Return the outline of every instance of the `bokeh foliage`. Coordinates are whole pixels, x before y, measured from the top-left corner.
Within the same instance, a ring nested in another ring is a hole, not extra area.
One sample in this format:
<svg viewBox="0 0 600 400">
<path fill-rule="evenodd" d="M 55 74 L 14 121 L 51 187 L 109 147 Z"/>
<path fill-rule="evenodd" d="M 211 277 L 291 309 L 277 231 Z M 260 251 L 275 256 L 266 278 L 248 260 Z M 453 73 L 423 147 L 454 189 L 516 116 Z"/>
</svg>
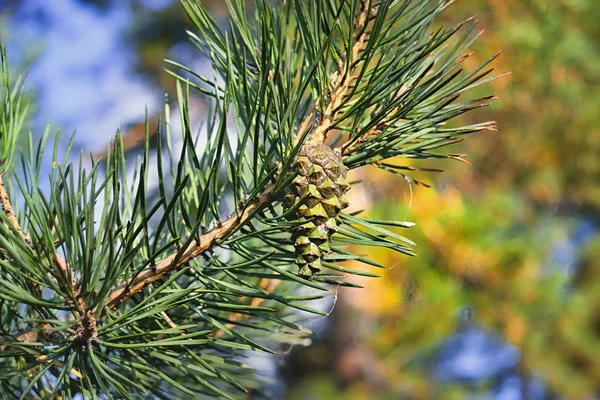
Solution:
<svg viewBox="0 0 600 400">
<path fill-rule="evenodd" d="M 465 384 L 434 381 L 431 362 L 449 335 L 474 325 L 518 348 L 521 358 L 515 368 L 525 382 L 535 379 L 543 383 L 551 395 L 590 399 L 599 393 L 600 325 L 598 286 L 599 235 L 577 238 L 580 225 L 597 226 L 600 216 L 600 89 L 599 9 L 595 1 L 464 0 L 444 14 L 450 21 L 477 12 L 486 37 L 475 45 L 476 52 L 466 63 L 477 63 L 499 49 L 503 52 L 496 62 L 500 70 L 511 70 L 513 75 L 490 83 L 501 100 L 480 113 L 497 118 L 501 132 L 481 135 L 456 146 L 456 153 L 466 153 L 473 166 L 455 165 L 431 189 L 393 185 L 383 176 L 376 178 L 371 197 L 377 218 L 405 216 L 418 223 L 416 236 L 409 236 L 419 244 L 417 259 L 403 260 L 382 252 L 376 260 L 393 268 L 363 296 L 353 297 L 348 308 L 354 310 L 349 325 L 371 324 L 368 350 L 375 354 L 390 385 L 381 389 L 365 378 L 352 382 L 346 394 L 333 395 L 322 376 L 313 381 L 322 398 L 398 398 L 462 398 L 468 392 L 494 390 L 494 380 Z M 340 374 L 329 373 L 328 377 L 340 380 Z M 297 389 L 294 398 L 304 398 Z M 432 175 L 423 180 L 432 182 Z"/>
</svg>

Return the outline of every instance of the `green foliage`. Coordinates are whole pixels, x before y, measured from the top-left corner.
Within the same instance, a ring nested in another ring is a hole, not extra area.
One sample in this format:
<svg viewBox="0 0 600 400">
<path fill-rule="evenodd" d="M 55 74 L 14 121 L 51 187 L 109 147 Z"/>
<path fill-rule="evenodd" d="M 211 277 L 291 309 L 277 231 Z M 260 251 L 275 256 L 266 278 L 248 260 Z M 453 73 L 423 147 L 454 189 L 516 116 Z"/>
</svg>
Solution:
<svg viewBox="0 0 600 400">
<path fill-rule="evenodd" d="M 0 110 L 2 114 L 0 119 L 1 123 L 0 128 L 0 174 L 5 174 L 10 167 L 14 156 L 18 140 L 23 128 L 27 115 L 29 103 L 29 96 L 25 94 L 25 79 L 20 75 L 15 81 L 11 81 L 7 62 L 6 51 L 3 45 L 0 49 L 0 72 L 2 83 L 0 94 L 1 101 Z"/>
<path fill-rule="evenodd" d="M 48 130 L 36 147 L 31 142 L 23 153 L 22 174 L 11 174 L 12 198 L 3 198 L 0 231 L 0 390 L 16 398 L 72 398 L 79 393 L 88 398 L 184 398 L 197 395 L 236 397 L 262 387 L 250 367 L 240 360 L 248 351 L 274 352 L 279 344 L 300 344 L 311 331 L 302 326 L 296 309 L 322 316 L 309 302 L 327 295 L 328 284 L 358 286 L 344 280 L 345 274 L 374 275 L 338 265 L 347 260 L 378 268 L 385 266 L 349 249 L 355 244 L 413 255 L 413 242 L 393 230 L 409 224 L 368 218 L 354 213 L 339 213 L 344 225 L 332 236 L 331 251 L 322 261 L 326 270 L 307 279 L 298 275 L 289 231 L 304 220 L 287 220 L 293 211 L 284 212 L 281 203 L 286 188 L 294 178 L 294 159 L 305 142 L 338 145 L 348 170 L 371 164 L 410 181 L 407 167 L 385 161 L 394 157 L 420 159 L 461 158 L 439 151 L 465 134 L 495 128 L 492 122 L 447 128 L 446 121 L 485 104 L 490 97 L 456 101 L 464 92 L 492 79 L 484 68 L 492 58 L 470 73 L 461 74 L 462 55 L 473 41 L 474 22 L 469 20 L 447 29 L 434 27 L 435 18 L 449 5 L 443 1 L 366 1 L 332 0 L 320 2 L 290 1 L 274 8 L 268 1 L 256 0 L 253 17 L 248 14 L 243 1 L 228 2 L 232 22 L 225 32 L 196 1 L 183 0 L 183 5 L 199 32 L 190 34 L 191 42 L 212 61 L 214 76 L 207 77 L 173 61 L 182 131 L 181 147 L 176 153 L 168 103 L 160 127 L 154 170 L 148 139 L 132 180 L 119 133 L 106 160 L 93 161 L 90 169 L 68 162 L 68 154 L 60 155 L 55 141 L 50 174 L 43 162 L 50 134 Z M 9 167 L 20 125 L 20 89 L 6 98 L 2 124 L 13 128 L 3 132 L 3 164 Z M 191 129 L 190 93 L 193 89 L 209 99 L 207 148 L 197 149 L 197 136 Z M 16 219 L 10 219 L 9 204 L 16 204 L 15 188 L 22 200 Z M 44 193 L 39 189 L 48 174 L 49 189 Z M 155 182 L 157 194 L 152 196 L 150 182 Z"/>
</svg>

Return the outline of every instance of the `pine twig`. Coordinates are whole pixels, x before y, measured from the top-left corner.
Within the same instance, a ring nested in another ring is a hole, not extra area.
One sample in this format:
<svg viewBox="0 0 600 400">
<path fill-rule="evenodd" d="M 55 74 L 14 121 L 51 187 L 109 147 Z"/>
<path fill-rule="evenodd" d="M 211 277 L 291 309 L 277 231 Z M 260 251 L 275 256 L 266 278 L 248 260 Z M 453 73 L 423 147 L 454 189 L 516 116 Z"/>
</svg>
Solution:
<svg viewBox="0 0 600 400">
<path fill-rule="evenodd" d="M 342 61 L 338 66 L 338 70 L 331 75 L 332 89 L 327 105 L 323 111 L 317 126 L 311 134 L 309 141 L 315 144 L 319 144 L 324 143 L 330 130 L 335 127 L 335 122 L 341 111 L 343 103 L 353 90 L 358 77 L 357 72 L 360 61 L 360 54 L 366 49 L 364 47 L 368 40 L 369 34 L 366 28 L 370 19 L 375 17 L 377 13 L 377 8 L 373 7 L 369 10 L 368 4 L 369 0 L 362 0 L 360 4 L 360 11 L 356 22 L 353 28 L 356 37 L 353 45 L 348 57 L 349 57 L 346 70 Z M 299 129 L 299 137 L 308 129 L 314 114 L 314 110 L 303 121 Z"/>
<path fill-rule="evenodd" d="M 54 276 L 60 286 L 62 285 L 60 277 L 62 277 L 66 280 L 70 280 L 70 283 L 75 303 L 74 305 L 78 312 L 82 323 L 77 335 L 77 339 L 87 341 L 94 340 L 96 333 L 96 322 L 91 311 L 87 309 L 83 299 L 79 297 L 78 286 L 70 267 L 64 259 L 57 253 L 54 254 L 58 273 Z M 11 225 L 15 228 L 23 239 L 28 242 L 31 241 L 23 231 L 14 212 L 7 192 L 2 179 L 2 174 L 0 174 L 0 204 Z M 40 334 L 36 331 L 28 331 L 17 335 L 16 340 L 20 342 L 37 342 Z M 47 329 L 49 325 L 42 325 L 41 329 Z M 5 346 L 0 346 L 0 350 L 4 350 Z"/>
<path fill-rule="evenodd" d="M 167 274 L 186 264 L 209 249 L 216 243 L 226 238 L 246 223 L 255 213 L 260 211 L 272 201 L 273 185 L 269 185 L 258 197 L 256 201 L 248 207 L 241 216 L 233 216 L 225 221 L 221 225 L 202 235 L 199 240 L 188 247 L 180 257 L 173 254 L 157 262 L 156 266 L 140 274 L 131 282 L 119 284 L 110 294 L 105 304 L 105 308 L 112 309 L 142 290 L 147 286 L 159 280 Z M 333 90 L 316 128 L 312 133 L 309 141 L 316 144 L 324 142 L 329 131 L 333 128 L 343 102 L 353 89 L 353 85 L 358 78 L 357 69 L 360 54 L 364 51 L 364 47 L 368 40 L 369 35 L 366 27 L 370 19 L 376 16 L 377 8 L 368 6 L 369 0 L 362 0 L 358 17 L 353 27 L 355 34 L 355 40 L 349 56 L 348 68 L 343 72 L 344 65 L 340 63 L 339 69 L 332 74 Z M 297 143 L 308 129 L 314 114 L 314 110 L 304 119 L 300 126 L 294 142 Z"/>
<path fill-rule="evenodd" d="M 3 180 L 3 174 L 0 174 L 0 204 L 8 220 L 11 224 L 18 232 L 23 239 L 27 239 L 25 234 L 24 234 L 20 225 L 15 215 L 7 192 L 4 185 Z"/>
<path fill-rule="evenodd" d="M 247 222 L 255 213 L 260 211 L 270 203 L 273 187 L 271 184 L 259 195 L 255 203 L 249 206 L 241 216 L 234 216 L 225 221 L 218 227 L 201 236 L 199 241 L 190 245 L 179 258 L 173 254 L 159 261 L 155 267 L 140 274 L 131 282 L 121 284 L 111 292 L 105 304 L 105 308 L 112 309 L 140 291 L 145 287 L 159 280 L 168 273 L 186 264 L 206 251 L 217 242 L 226 238 Z M 358 58 L 368 40 L 366 25 L 377 13 L 377 8 L 368 6 L 368 0 L 362 0 L 360 12 L 356 22 L 353 28 L 356 35 L 355 40 L 350 53 L 349 68 L 343 73 L 343 64 L 332 74 L 333 90 L 326 107 L 318 123 L 309 140 L 315 144 L 324 142 L 328 133 L 333 127 L 343 101 L 353 89 L 353 85 L 358 78 L 356 74 L 358 64 Z M 297 133 L 295 142 L 299 141 L 309 127 L 314 110 L 303 120 Z"/>
<path fill-rule="evenodd" d="M 242 215 L 230 217 L 219 226 L 200 236 L 199 240 L 191 244 L 185 251 L 174 253 L 163 259 L 158 261 L 154 267 L 143 272 L 137 276 L 130 282 L 124 282 L 118 285 L 110 292 L 104 305 L 104 309 L 113 309 L 134 295 L 171 272 L 187 264 L 235 232 L 259 212 L 272 202 L 273 198 L 274 185 L 269 185 L 259 194 L 254 202 L 246 208 Z M 356 70 L 359 63 L 358 58 L 368 40 L 367 23 L 376 13 L 376 8 L 368 9 L 368 0 L 363 0 L 358 18 L 353 28 L 356 35 L 350 54 L 349 66 L 344 73 L 342 64 L 332 75 L 333 92 L 318 123 L 309 140 L 314 143 L 323 143 L 328 133 L 334 126 L 335 120 L 339 113 L 339 109 L 343 101 L 353 89 L 353 83 L 357 80 Z M 303 120 L 296 137 L 296 144 L 309 127 L 314 111 Z M 18 341 L 27 341 L 31 337 L 30 332 L 18 336 Z M 82 319 L 86 314 L 95 315 L 97 310 L 83 310 Z"/>
<path fill-rule="evenodd" d="M 191 244 L 178 258 L 178 253 L 174 253 L 167 257 L 157 262 L 154 268 L 148 270 L 140 274 L 131 282 L 119 284 L 109 295 L 104 307 L 110 309 L 112 309 L 142 290 L 147 286 L 161 279 L 164 275 L 177 269 L 204 253 L 217 243 L 235 232 L 272 201 L 272 194 L 274 190 L 274 185 L 268 185 L 256 199 L 254 203 L 248 206 L 242 214 L 238 216 L 233 216 L 221 223 L 221 225 L 200 236 L 199 240 Z"/>
</svg>

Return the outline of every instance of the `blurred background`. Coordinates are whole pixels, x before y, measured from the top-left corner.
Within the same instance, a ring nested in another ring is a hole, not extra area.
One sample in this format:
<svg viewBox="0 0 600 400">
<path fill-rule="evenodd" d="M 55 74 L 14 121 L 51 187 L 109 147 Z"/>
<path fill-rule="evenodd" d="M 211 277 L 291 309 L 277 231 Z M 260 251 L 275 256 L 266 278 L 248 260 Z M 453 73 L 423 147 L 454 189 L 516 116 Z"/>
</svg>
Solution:
<svg viewBox="0 0 600 400">
<path fill-rule="evenodd" d="M 433 187 L 411 186 L 374 170 L 358 171 L 372 183 L 365 189 L 350 191 L 352 204 L 369 208 L 372 218 L 406 219 L 418 225 L 404 233 L 419 244 L 416 258 L 399 257 L 390 253 L 371 253 L 373 258 L 389 267 L 380 279 L 364 278 L 365 290 L 338 289 L 329 319 L 318 321 L 319 334 L 310 347 L 290 349 L 286 357 L 264 361 L 276 382 L 273 398 L 306 399 L 593 399 L 600 395 L 600 21 L 598 0 L 461 0 L 448 9 L 440 23 L 450 24 L 475 14 L 486 32 L 473 48 L 476 54 L 465 62 L 471 69 L 500 49 L 504 53 L 493 63 L 498 73 L 511 70 L 512 74 L 482 87 L 479 94 L 500 96 L 491 107 L 467 115 L 468 120 L 497 120 L 501 131 L 475 134 L 449 151 L 467 154 L 472 165 L 442 163 L 445 172 L 417 176 Z M 143 139 L 145 106 L 152 117 L 161 109 L 165 93 L 174 92 L 174 79 L 162 71 L 165 57 L 195 68 L 208 70 L 208 65 L 186 41 L 185 28 L 192 28 L 177 0 L 0 0 L 0 38 L 6 43 L 13 68 L 29 70 L 29 81 L 36 89 L 36 109 L 30 124 L 35 135 L 41 135 L 47 123 L 69 135 L 76 130 L 75 150 L 101 154 L 120 125 L 124 130 L 131 150 Z M 222 0 L 204 1 L 221 19 L 227 16 Z"/>
</svg>

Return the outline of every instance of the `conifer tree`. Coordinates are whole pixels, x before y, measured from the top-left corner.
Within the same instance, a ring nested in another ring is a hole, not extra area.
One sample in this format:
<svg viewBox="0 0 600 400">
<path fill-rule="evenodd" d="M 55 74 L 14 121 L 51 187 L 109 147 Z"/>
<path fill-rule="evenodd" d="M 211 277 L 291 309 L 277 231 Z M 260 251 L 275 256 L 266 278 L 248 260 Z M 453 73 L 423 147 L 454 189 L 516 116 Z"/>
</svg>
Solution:
<svg viewBox="0 0 600 400">
<path fill-rule="evenodd" d="M 231 398 L 262 390 L 261 382 L 242 358 L 250 352 L 275 353 L 281 345 L 300 343 L 312 332 L 303 325 L 297 310 L 324 315 L 310 303 L 327 295 L 330 285 L 359 286 L 344 280 L 348 274 L 377 276 L 374 270 L 385 267 L 363 254 L 353 254 L 344 245 L 357 244 L 415 256 L 413 242 L 398 232 L 412 222 L 369 219 L 368 211 L 345 213 L 347 192 L 362 185 L 347 180 L 352 169 L 379 168 L 414 184 L 411 171 L 427 169 L 426 160 L 445 158 L 463 160 L 463 155 L 443 151 L 467 134 L 496 128 L 494 121 L 465 126 L 451 120 L 486 104 L 492 97 L 472 98 L 467 91 L 492 79 L 487 61 L 473 71 L 462 72 L 461 64 L 470 54 L 465 52 L 477 37 L 473 18 L 449 27 L 440 27 L 435 18 L 453 2 L 443 0 L 287 0 L 276 5 L 266 0 L 256 0 L 250 11 L 243 0 L 227 0 L 231 22 L 224 30 L 196 0 L 181 0 L 196 30 L 188 33 L 192 43 L 212 62 L 213 73 L 210 77 L 171 60 L 167 72 L 176 78 L 183 146 L 176 152 L 168 101 L 161 118 L 156 150 L 147 141 L 139 164 L 126 162 L 119 132 L 106 159 L 93 160 L 91 168 L 69 162 L 68 154 L 59 154 L 58 140 L 52 145 L 48 129 L 35 146 L 31 135 L 17 158 L 29 96 L 23 80 L 9 77 L 6 55 L 2 50 L 2 108 L 0 116 L 0 349 L 0 392 L 9 398 L 186 398 L 200 395 Z M 208 99 L 207 145 L 200 149 L 189 102 L 192 90 Z M 349 259 L 363 263 L 364 271 L 343 267 Z M 51 152 L 51 169 L 43 162 Z M 136 170 L 133 180 L 126 172 Z"/>
</svg>

